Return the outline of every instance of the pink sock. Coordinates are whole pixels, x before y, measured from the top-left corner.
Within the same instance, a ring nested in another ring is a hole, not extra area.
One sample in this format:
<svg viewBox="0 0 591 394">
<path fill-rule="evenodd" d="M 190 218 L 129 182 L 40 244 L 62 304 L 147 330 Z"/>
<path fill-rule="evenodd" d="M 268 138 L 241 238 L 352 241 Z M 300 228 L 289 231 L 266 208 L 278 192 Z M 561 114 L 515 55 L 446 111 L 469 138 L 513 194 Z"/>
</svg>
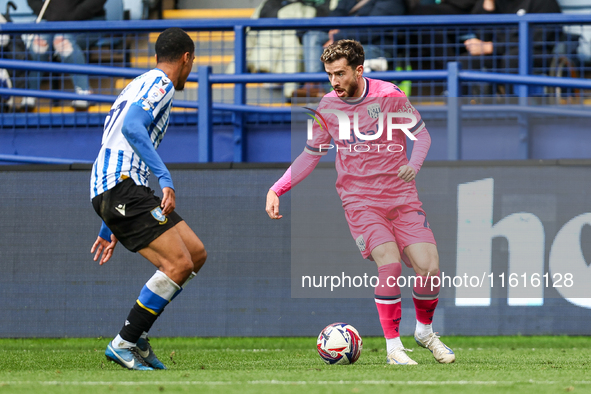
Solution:
<svg viewBox="0 0 591 394">
<path fill-rule="evenodd" d="M 379 281 L 375 291 L 375 300 L 380 320 L 384 333 L 385 338 L 392 338 L 399 337 L 399 327 L 401 315 L 401 298 L 400 289 L 395 280 L 400 276 L 401 270 L 401 262 L 397 262 L 384 265 L 378 268 L 378 275 Z"/>
<path fill-rule="evenodd" d="M 413 289 L 413 299 L 415 307 L 417 321 L 423 324 L 432 324 L 434 312 L 438 303 L 439 290 L 440 288 L 439 281 L 436 282 L 437 286 L 432 286 L 432 280 L 433 276 L 421 276 L 417 275 L 418 279 Z M 437 275 L 439 277 L 439 271 Z"/>
</svg>

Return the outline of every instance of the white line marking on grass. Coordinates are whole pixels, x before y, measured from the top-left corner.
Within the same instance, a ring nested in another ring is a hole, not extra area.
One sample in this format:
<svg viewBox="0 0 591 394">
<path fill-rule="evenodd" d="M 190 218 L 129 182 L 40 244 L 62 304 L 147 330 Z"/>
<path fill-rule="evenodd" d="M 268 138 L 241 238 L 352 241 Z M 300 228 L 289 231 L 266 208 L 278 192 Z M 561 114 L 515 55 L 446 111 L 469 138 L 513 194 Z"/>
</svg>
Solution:
<svg viewBox="0 0 591 394">
<path fill-rule="evenodd" d="M 272 384 L 283 385 L 298 384 L 303 385 L 307 384 L 320 385 L 346 385 L 353 384 L 376 385 L 388 385 L 392 384 L 401 385 L 510 385 L 519 383 L 542 384 L 562 384 L 566 382 L 546 381 L 536 381 L 532 380 L 516 381 L 471 381 L 467 380 L 455 381 L 398 381 L 378 380 L 348 381 L 292 381 L 270 380 L 262 380 L 258 381 L 248 381 L 249 384 Z M 574 381 L 567 383 L 571 384 L 591 384 L 591 381 Z"/>
<path fill-rule="evenodd" d="M 57 386 L 61 385 L 68 386 L 130 386 L 139 385 L 143 386 L 156 385 L 179 385 L 183 386 L 192 385 L 232 385 L 236 384 L 267 385 L 353 385 L 357 384 L 370 385 L 431 385 L 435 386 L 440 385 L 505 385 L 522 384 L 527 383 L 536 385 L 559 384 L 586 385 L 591 384 L 591 381 L 576 381 L 566 382 L 525 380 L 521 381 L 471 381 L 467 380 L 451 381 L 402 381 L 380 380 L 346 381 L 342 380 L 336 381 L 295 381 L 273 380 L 256 380 L 254 381 L 154 381 L 150 382 L 142 381 L 0 381 L 0 386 L 11 385 L 40 385 Z"/>
</svg>

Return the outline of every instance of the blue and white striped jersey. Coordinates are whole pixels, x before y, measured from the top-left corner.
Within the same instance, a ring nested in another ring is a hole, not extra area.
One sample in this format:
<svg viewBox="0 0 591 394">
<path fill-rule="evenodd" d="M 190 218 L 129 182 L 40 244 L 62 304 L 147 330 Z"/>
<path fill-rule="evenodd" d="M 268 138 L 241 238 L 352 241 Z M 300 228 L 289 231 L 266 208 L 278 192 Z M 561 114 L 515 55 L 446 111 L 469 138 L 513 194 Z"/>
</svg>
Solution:
<svg viewBox="0 0 591 394">
<path fill-rule="evenodd" d="M 93 166 L 90 185 L 91 199 L 100 194 L 112 188 L 125 178 L 130 178 L 138 185 L 148 186 L 148 179 L 150 171 L 147 165 L 134 150 L 122 132 L 124 121 L 129 110 L 132 105 L 137 105 L 151 117 L 152 121 L 147 130 L 154 149 L 158 147 L 168 127 L 170 111 L 175 90 L 173 84 L 163 71 L 155 68 L 134 79 L 120 94 L 114 103 L 105 120 L 101 149 Z"/>
</svg>

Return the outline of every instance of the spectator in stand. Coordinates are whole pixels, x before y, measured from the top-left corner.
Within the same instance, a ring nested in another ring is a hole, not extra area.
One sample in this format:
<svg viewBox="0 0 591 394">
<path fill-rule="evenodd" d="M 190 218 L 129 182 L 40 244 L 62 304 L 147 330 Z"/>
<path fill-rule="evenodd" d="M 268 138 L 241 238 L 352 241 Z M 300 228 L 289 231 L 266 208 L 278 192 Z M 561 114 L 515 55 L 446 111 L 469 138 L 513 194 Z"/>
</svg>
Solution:
<svg viewBox="0 0 591 394">
<path fill-rule="evenodd" d="M 475 36 L 468 38 L 463 42 L 468 54 L 461 57 L 460 61 L 463 69 L 474 69 L 479 70 L 483 69 L 496 70 L 507 72 L 516 72 L 519 65 L 519 49 L 517 44 L 519 39 L 518 29 L 514 27 L 506 35 L 505 30 L 498 33 L 493 32 L 482 37 Z M 479 0 L 472 10 L 472 14 L 512 14 L 523 15 L 533 13 L 561 13 L 560 7 L 556 0 Z M 541 29 L 535 29 L 531 41 L 537 44 L 532 47 L 532 55 L 538 55 L 552 52 L 553 48 L 552 40 L 545 36 Z M 547 41 L 548 43 L 540 44 Z"/>
<path fill-rule="evenodd" d="M 33 36 L 27 42 L 29 51 L 34 60 L 48 61 L 53 51 L 59 55 L 61 62 L 73 64 L 85 64 L 84 54 L 79 44 L 76 40 L 76 36 L 71 34 L 42 34 Z M 104 5 L 107 0 L 51 0 L 43 16 L 44 21 L 83 21 L 97 19 L 105 19 Z M 91 94 L 88 75 L 74 74 L 72 78 L 76 93 L 83 95 Z M 44 0 L 26 0 L 36 15 L 38 16 L 44 4 Z M 71 105 L 76 109 L 85 109 L 89 108 L 89 102 L 85 100 L 74 100 Z M 30 79 L 30 89 L 40 89 L 40 77 Z"/>
<path fill-rule="evenodd" d="M 442 27 L 432 31 L 423 29 L 419 31 L 411 29 L 408 39 L 411 42 L 408 49 L 410 58 L 419 59 L 418 69 L 445 69 L 447 62 L 452 61 L 461 53 L 458 49 L 458 41 L 463 42 L 467 38 L 470 31 L 463 31 L 463 29 L 450 29 L 446 27 Z M 410 15 L 451 15 L 470 14 L 479 0 L 443 0 L 437 4 L 413 4 L 409 12 Z M 407 38 L 401 37 L 402 41 Z M 404 41 L 400 43 L 404 45 Z"/>
<path fill-rule="evenodd" d="M 410 15 L 447 15 L 470 14 L 473 8 L 479 0 L 443 0 L 437 4 L 417 4 L 412 7 L 409 12 Z"/>
<path fill-rule="evenodd" d="M 366 71 L 386 71 L 388 66 L 387 58 L 394 56 L 383 48 L 393 44 L 392 34 L 382 33 L 382 35 L 363 33 L 356 30 L 331 29 L 327 32 L 314 30 L 306 32 L 303 36 L 304 56 L 304 63 L 305 71 L 313 73 L 324 72 L 324 66 L 320 59 L 324 48 L 342 39 L 354 39 L 360 42 L 364 47 L 366 58 L 364 65 Z M 339 0 L 336 8 L 330 12 L 329 17 L 350 17 L 406 15 L 407 8 L 405 0 Z M 325 91 L 314 84 L 307 84 L 296 92 L 296 96 L 323 96 Z"/>
<path fill-rule="evenodd" d="M 27 55 L 24 42 L 19 34 L 12 35 L 6 34 L 0 34 L 0 58 L 5 59 L 25 61 L 23 60 L 30 60 Z M 26 89 L 27 70 L 12 70 L 0 69 L 0 85 L 7 88 Z M 0 96 L 0 102 L 9 109 L 14 109 L 18 111 L 22 110 L 26 110 L 33 107 L 36 101 L 34 97 L 24 97 Z M 9 12 L 10 10 L 7 6 L 7 11 L 6 15 L 0 14 L 0 24 L 12 22 Z"/>
<path fill-rule="evenodd" d="M 248 40 L 247 63 L 249 69 L 254 72 L 294 73 L 301 71 L 302 47 L 295 30 L 274 30 L 264 31 L 250 31 Z M 251 19 L 263 18 L 296 19 L 304 18 L 325 17 L 329 14 L 330 0 L 265 0 L 257 9 Z M 298 84 L 294 83 L 286 83 L 283 87 L 283 92 L 286 99 L 291 97 Z M 233 72 L 233 68 L 228 71 Z"/>
</svg>

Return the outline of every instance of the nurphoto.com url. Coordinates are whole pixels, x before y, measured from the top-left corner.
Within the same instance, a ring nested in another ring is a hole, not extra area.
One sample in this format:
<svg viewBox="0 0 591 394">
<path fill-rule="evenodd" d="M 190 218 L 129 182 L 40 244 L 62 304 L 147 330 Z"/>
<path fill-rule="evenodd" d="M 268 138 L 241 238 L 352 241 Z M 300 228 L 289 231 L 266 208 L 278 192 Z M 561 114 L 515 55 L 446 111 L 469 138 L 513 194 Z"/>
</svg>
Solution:
<svg viewBox="0 0 591 394">
<path fill-rule="evenodd" d="M 380 285 L 378 276 L 369 276 L 366 272 L 362 275 L 350 276 L 342 272 L 340 276 L 336 275 L 322 275 L 302 276 L 301 284 L 302 288 L 330 288 L 331 292 L 339 288 L 365 288 L 370 287 L 374 288 L 378 286 L 385 287 L 413 287 L 418 286 L 422 287 L 429 286 L 431 291 L 437 288 L 476 288 L 485 286 L 496 287 L 509 287 L 513 288 L 520 287 L 547 288 L 574 287 L 574 276 L 570 273 L 557 273 L 551 274 L 547 272 L 543 274 L 537 273 L 530 274 L 524 273 L 519 274 L 515 273 L 508 274 L 504 273 L 497 274 L 485 272 L 480 276 L 466 274 L 450 276 L 441 271 L 440 276 L 405 276 L 401 275 L 397 277 L 389 276 L 384 284 Z"/>
</svg>

